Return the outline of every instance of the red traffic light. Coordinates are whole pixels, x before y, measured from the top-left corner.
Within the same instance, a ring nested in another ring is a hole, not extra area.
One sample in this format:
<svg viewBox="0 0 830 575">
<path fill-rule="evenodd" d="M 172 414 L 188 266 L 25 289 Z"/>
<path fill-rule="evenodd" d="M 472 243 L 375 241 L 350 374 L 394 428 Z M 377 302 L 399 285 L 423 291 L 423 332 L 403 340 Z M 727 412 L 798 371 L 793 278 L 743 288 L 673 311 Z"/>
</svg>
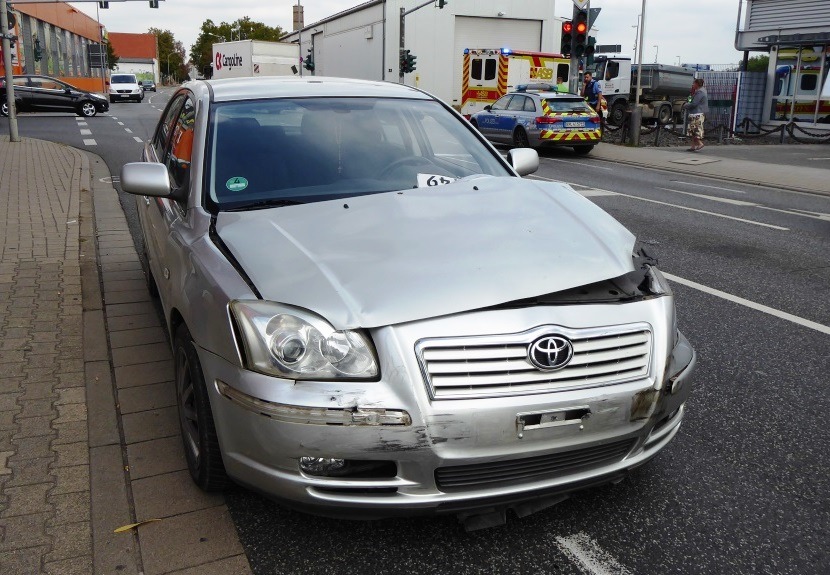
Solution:
<svg viewBox="0 0 830 575">
<path fill-rule="evenodd" d="M 579 22 L 578 24 L 577 22 L 576 30 L 578 34 L 584 34 L 587 30 L 587 24 L 584 22 Z"/>
<path fill-rule="evenodd" d="M 566 33 L 568 33 L 572 32 L 573 27 L 571 21 L 564 21 L 562 25 L 562 31 Z"/>
</svg>

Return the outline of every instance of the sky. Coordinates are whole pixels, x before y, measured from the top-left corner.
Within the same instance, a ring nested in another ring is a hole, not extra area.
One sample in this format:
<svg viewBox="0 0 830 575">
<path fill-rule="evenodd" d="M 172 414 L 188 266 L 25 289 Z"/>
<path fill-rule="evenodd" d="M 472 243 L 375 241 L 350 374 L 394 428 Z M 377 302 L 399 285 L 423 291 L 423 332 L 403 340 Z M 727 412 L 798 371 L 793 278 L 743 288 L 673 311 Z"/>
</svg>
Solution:
<svg viewBox="0 0 830 575">
<path fill-rule="evenodd" d="M 647 0 L 643 45 L 643 62 L 658 62 L 664 64 L 735 64 L 743 58 L 733 47 L 739 0 Z M 151 9 L 147 1 L 120 2 L 112 0 L 108 9 L 98 9 L 100 21 L 110 32 L 142 33 L 153 27 L 171 31 L 177 40 L 182 42 L 188 54 L 203 21 L 208 18 L 217 23 L 234 21 L 245 16 L 270 26 L 278 26 L 289 32 L 292 28 L 292 7 L 297 0 L 161 0 L 158 9 Z M 592 0 L 591 7 L 602 9 L 593 29 L 599 44 L 621 44 L 623 53 L 634 55 L 638 20 L 644 0 Z M 305 19 L 307 25 L 359 4 L 363 0 L 303 0 Z M 554 16 L 570 18 L 573 6 L 572 0 L 556 0 Z M 95 19 L 97 2 L 83 2 L 72 4 Z M 415 6 L 424 0 L 409 0 L 408 5 Z M 506 6 L 521 0 L 503 0 Z"/>
</svg>

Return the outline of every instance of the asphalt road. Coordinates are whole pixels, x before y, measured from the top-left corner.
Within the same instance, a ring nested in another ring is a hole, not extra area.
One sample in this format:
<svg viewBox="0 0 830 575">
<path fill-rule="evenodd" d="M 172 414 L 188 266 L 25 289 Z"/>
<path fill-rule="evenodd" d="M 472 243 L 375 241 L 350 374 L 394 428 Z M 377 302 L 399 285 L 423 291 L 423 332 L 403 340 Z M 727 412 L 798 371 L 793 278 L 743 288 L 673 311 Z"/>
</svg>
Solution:
<svg viewBox="0 0 830 575">
<path fill-rule="evenodd" d="M 244 489 L 230 490 L 227 501 L 255 573 L 433 573 L 806 574 L 829 573 L 830 493 L 830 432 L 826 417 L 830 404 L 830 198 L 620 165 L 555 150 L 542 153 L 541 169 L 531 178 L 567 182 L 631 229 L 673 278 L 680 327 L 699 353 L 697 378 L 685 421 L 677 437 L 661 455 L 621 483 L 584 492 L 552 508 L 523 519 L 510 518 L 505 527 L 467 534 L 453 517 L 354 522 L 323 519 L 288 510 Z M 134 138 L 148 138 L 159 113 L 146 99 L 144 104 L 114 104 L 109 115 L 88 120 L 96 146 L 84 146 L 75 117 L 21 116 L 20 135 L 60 141 L 101 154 L 115 175 L 122 163 L 139 158 L 141 146 Z M 830 153 L 828 147 L 729 146 L 706 151 L 770 162 L 802 161 L 813 167 Z M 162 92 L 150 100 L 160 109 L 167 96 Z"/>
</svg>

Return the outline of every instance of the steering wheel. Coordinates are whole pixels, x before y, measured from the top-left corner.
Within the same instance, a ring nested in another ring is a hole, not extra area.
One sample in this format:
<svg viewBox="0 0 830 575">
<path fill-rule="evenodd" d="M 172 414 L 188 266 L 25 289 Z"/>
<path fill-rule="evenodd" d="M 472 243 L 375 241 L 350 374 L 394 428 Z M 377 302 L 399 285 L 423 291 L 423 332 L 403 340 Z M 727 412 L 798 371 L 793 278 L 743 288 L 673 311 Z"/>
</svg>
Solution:
<svg viewBox="0 0 830 575">
<path fill-rule="evenodd" d="M 394 161 L 385 167 L 379 174 L 380 178 L 386 177 L 395 171 L 405 166 L 428 166 L 434 170 L 435 166 L 430 160 L 420 156 L 407 156 Z"/>
</svg>

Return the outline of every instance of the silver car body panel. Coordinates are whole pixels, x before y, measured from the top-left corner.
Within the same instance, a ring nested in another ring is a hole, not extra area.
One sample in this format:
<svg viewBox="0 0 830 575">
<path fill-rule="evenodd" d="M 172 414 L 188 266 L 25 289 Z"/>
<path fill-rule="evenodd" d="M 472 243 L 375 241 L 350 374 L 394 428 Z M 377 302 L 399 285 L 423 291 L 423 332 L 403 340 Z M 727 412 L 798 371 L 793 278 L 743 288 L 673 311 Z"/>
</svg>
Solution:
<svg viewBox="0 0 830 575">
<path fill-rule="evenodd" d="M 216 227 L 219 235 L 265 298 L 316 311 L 339 329 L 388 325 L 457 313 L 585 285 L 631 272 L 634 237 L 609 215 L 565 185 L 510 178 L 481 177 L 434 188 L 423 188 L 266 210 L 218 214 Z"/>
</svg>

